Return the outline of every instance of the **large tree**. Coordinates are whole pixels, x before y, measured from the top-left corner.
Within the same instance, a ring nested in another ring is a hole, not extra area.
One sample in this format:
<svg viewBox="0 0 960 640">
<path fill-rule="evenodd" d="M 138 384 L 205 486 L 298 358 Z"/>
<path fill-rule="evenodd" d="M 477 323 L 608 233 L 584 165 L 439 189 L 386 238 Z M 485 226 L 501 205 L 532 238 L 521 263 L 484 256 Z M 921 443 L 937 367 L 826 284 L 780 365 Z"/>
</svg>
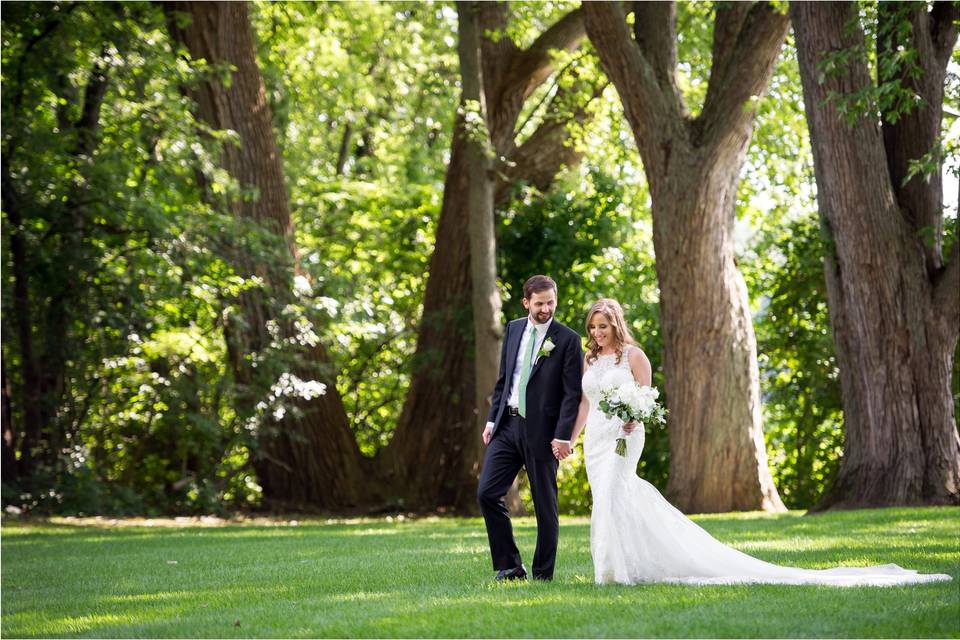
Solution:
<svg viewBox="0 0 960 640">
<path fill-rule="evenodd" d="M 733 234 L 736 194 L 755 116 L 754 98 L 764 92 L 788 28 L 788 18 L 768 3 L 716 3 L 709 84 L 702 109 L 696 117 L 689 113 L 677 81 L 676 3 L 672 2 L 633 2 L 633 27 L 627 23 L 623 4 L 616 2 L 586 2 L 583 7 L 587 30 L 605 71 L 618 90 L 641 157 L 651 193 L 654 239 L 664 341 L 665 390 L 669 411 L 671 461 L 667 495 L 681 510 L 696 512 L 783 508 L 769 471 L 762 430 L 756 345 L 746 285 L 736 265 Z"/>
<path fill-rule="evenodd" d="M 292 299 L 292 278 L 296 257 L 287 191 L 258 62 L 246 2 L 188 2 L 165 4 L 173 37 L 185 45 L 193 61 L 205 61 L 212 69 L 189 93 L 197 105 L 197 117 L 212 129 L 235 131 L 238 139 L 224 143 L 220 163 L 240 188 L 224 202 L 238 219 L 250 224 L 253 230 L 279 240 L 268 258 L 259 257 L 241 238 L 228 258 L 239 275 L 264 284 L 246 289 L 229 303 L 225 331 L 231 370 L 241 390 L 239 412 L 248 417 L 257 413 L 256 405 L 270 393 L 299 395 L 298 380 L 325 380 L 326 392 L 316 397 L 308 391 L 295 401 L 295 411 L 262 415 L 254 463 L 267 505 L 339 509 L 367 502 L 379 485 L 365 482 L 364 462 L 348 425 L 343 405 L 333 383 L 326 353 L 317 341 L 296 347 L 292 359 L 286 361 L 296 378 L 284 377 L 280 385 L 269 388 L 277 380 L 265 379 L 262 371 L 271 371 L 257 360 L 270 349 L 277 337 L 271 334 L 271 326 L 279 326 L 283 338 L 288 338 L 295 328 L 281 317 L 281 311 Z"/>
<path fill-rule="evenodd" d="M 939 151 L 946 70 L 957 36 L 957 3 L 879 3 L 875 25 L 877 81 L 871 71 L 865 36 L 857 2 L 791 3 L 807 115 L 813 146 L 820 217 L 828 241 L 824 264 L 831 318 L 841 378 L 845 432 L 844 453 L 837 478 L 818 508 L 846 508 L 903 504 L 956 504 L 960 499 L 960 448 L 950 384 L 960 313 L 960 260 L 956 238 L 948 260 L 944 260 L 942 161 Z"/>
<path fill-rule="evenodd" d="M 477 402 L 470 242 L 467 219 L 469 191 L 465 117 L 461 114 L 456 117 L 451 153 L 445 180 L 443 200 L 419 330 L 414 372 L 408 396 L 390 449 L 396 463 L 394 484 L 404 487 L 404 503 L 411 508 L 451 507 L 469 511 L 476 510 L 475 489 L 482 455 L 477 416 L 486 412 Z M 526 181 L 544 189 L 564 164 L 576 161 L 578 154 L 564 145 L 566 136 L 562 122 L 585 116 L 582 107 L 563 117 L 545 119 L 538 129 L 522 144 L 518 142 L 517 121 L 528 99 L 556 70 L 555 50 L 572 51 L 579 46 L 585 35 L 579 9 L 566 15 L 541 34 L 528 48 L 520 48 L 508 34 L 509 7 L 504 3 L 489 2 L 478 6 L 481 70 L 489 138 L 502 173 L 511 180 Z M 509 198 L 510 188 L 498 181 L 495 204 Z M 563 92 L 558 92 L 553 102 L 562 102 Z"/>
<path fill-rule="evenodd" d="M 434 254 L 425 299 L 411 390 L 392 443 L 371 460 L 360 456 L 338 395 L 324 366 L 329 362 L 319 344 L 299 356 L 313 366 L 300 375 L 327 380 L 327 393 L 297 406 L 299 411 L 263 425 L 256 467 L 268 503 L 337 510 L 401 507 L 418 510 L 451 507 L 467 511 L 475 508 L 474 490 L 480 457 L 480 440 L 476 422 L 476 396 L 469 235 L 467 227 L 468 171 L 465 159 L 465 120 L 462 113 L 457 118 Z M 279 266 L 250 261 L 250 251 L 239 250 L 233 264 L 244 277 L 257 276 L 275 300 L 271 305 L 262 289 L 247 290 L 235 302 L 237 320 L 227 327 L 231 365 L 238 382 L 262 394 L 263 384 L 256 385 L 250 356 L 266 349 L 270 339 L 265 326 L 289 298 L 290 265 L 296 254 L 280 162 L 270 130 L 270 115 L 256 63 L 245 7 L 201 3 L 167 4 L 174 36 L 186 44 L 194 60 L 202 59 L 220 74 L 225 63 L 233 69 L 231 83 L 225 84 L 212 72 L 191 93 L 198 105 L 198 116 L 214 129 L 237 131 L 239 144 L 225 144 L 222 164 L 241 186 L 253 187 L 258 197 L 228 202 L 240 219 L 252 221 L 286 240 L 288 248 Z M 494 32 L 508 25 L 505 5 L 480 6 L 484 87 L 491 122 L 490 131 L 501 169 L 494 178 L 496 199 L 502 202 L 511 195 L 507 183 L 522 181 L 544 189 L 563 165 L 577 161 L 580 153 L 564 144 L 569 136 L 561 123 L 586 117 L 585 104 L 597 91 L 578 82 L 556 91 L 547 109 L 550 116 L 520 145 L 513 129 L 526 100 L 554 71 L 553 49 L 573 49 L 584 35 L 577 13 L 567 16 L 524 51 L 505 36 L 495 42 Z M 183 25 L 175 20 L 181 11 L 191 16 Z"/>
</svg>

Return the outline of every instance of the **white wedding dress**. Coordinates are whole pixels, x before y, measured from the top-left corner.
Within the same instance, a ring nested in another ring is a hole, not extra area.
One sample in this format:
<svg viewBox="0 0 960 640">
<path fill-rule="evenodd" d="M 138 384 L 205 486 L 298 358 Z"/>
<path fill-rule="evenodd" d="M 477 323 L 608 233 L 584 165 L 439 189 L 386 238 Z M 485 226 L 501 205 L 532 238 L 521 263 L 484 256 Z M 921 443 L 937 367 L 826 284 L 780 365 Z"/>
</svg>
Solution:
<svg viewBox="0 0 960 640">
<path fill-rule="evenodd" d="M 583 378 L 583 390 L 590 402 L 584 445 L 586 469 L 593 496 L 591 524 L 591 549 L 597 583 L 632 584 L 654 582 L 704 584 L 770 583 L 775 584 L 811 584 L 845 586 L 883 586 L 951 580 L 951 576 L 943 574 L 921 574 L 892 564 L 860 568 L 804 569 L 774 565 L 750 556 L 721 543 L 675 508 L 649 483 L 636 475 L 636 467 L 644 445 L 644 430 L 638 427 L 627 439 L 627 456 L 615 454 L 616 439 L 621 436 L 621 420 L 608 418 L 597 408 L 601 391 L 624 374 L 617 369 L 629 369 L 626 351 L 618 365 L 615 355 L 602 356 L 589 367 Z"/>
</svg>

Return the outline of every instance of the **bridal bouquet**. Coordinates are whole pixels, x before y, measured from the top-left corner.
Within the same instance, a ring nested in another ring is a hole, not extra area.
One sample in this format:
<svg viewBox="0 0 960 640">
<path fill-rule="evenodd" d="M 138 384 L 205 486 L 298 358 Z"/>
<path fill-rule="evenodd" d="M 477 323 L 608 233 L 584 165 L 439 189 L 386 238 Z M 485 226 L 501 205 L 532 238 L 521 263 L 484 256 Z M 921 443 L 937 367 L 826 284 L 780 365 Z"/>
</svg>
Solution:
<svg viewBox="0 0 960 640">
<path fill-rule="evenodd" d="M 644 425 L 665 424 L 666 409 L 657 400 L 660 391 L 652 387 L 641 385 L 628 375 L 624 375 L 612 380 L 610 385 L 602 390 L 599 403 L 599 409 L 609 418 L 619 418 L 626 423 L 633 421 Z M 617 439 L 615 451 L 619 456 L 626 456 L 626 433 L 621 437 Z"/>
</svg>

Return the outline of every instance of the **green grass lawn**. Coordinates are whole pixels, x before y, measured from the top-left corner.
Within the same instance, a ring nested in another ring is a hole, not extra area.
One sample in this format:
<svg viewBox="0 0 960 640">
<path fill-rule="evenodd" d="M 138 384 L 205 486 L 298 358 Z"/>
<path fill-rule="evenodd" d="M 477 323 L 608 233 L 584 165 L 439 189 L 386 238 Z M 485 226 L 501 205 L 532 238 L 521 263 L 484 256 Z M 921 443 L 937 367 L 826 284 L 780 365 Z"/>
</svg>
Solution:
<svg viewBox="0 0 960 640">
<path fill-rule="evenodd" d="M 305 636 L 362 637 L 632 637 L 636 636 L 785 637 L 960 637 L 960 508 L 874 510 L 803 517 L 799 514 L 726 514 L 694 518 L 720 540 L 769 561 L 812 568 L 894 563 L 921 571 L 953 574 L 953 582 L 890 588 L 839 588 L 804 586 L 598 586 L 593 583 L 588 518 L 563 518 L 555 582 L 493 584 L 484 528 L 480 519 L 366 520 L 340 522 L 302 521 L 295 526 L 263 523 L 206 527 L 90 526 L 66 522 L 28 523 L 5 521 L 2 528 L 2 636 L 186 637 Z M 535 541 L 535 523 L 523 518 L 514 527 L 528 564 Z"/>
</svg>

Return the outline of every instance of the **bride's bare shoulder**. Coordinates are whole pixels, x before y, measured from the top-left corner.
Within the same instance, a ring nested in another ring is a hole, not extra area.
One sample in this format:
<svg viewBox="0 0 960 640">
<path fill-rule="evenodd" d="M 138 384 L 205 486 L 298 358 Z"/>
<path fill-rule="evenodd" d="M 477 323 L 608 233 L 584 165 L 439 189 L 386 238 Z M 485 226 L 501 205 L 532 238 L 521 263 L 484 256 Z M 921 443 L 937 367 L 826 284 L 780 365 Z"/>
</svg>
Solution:
<svg viewBox="0 0 960 640">
<path fill-rule="evenodd" d="M 638 345 L 627 345 L 626 353 L 631 364 L 645 362 L 649 363 L 649 360 L 643 350 Z"/>
<path fill-rule="evenodd" d="M 643 385 L 651 385 L 652 369 L 649 360 L 641 348 L 631 345 L 627 352 L 628 360 L 630 368 L 635 378 Z"/>
<path fill-rule="evenodd" d="M 625 351 L 632 357 L 647 357 L 642 349 L 642 348 L 635 344 L 625 344 Z"/>
</svg>

